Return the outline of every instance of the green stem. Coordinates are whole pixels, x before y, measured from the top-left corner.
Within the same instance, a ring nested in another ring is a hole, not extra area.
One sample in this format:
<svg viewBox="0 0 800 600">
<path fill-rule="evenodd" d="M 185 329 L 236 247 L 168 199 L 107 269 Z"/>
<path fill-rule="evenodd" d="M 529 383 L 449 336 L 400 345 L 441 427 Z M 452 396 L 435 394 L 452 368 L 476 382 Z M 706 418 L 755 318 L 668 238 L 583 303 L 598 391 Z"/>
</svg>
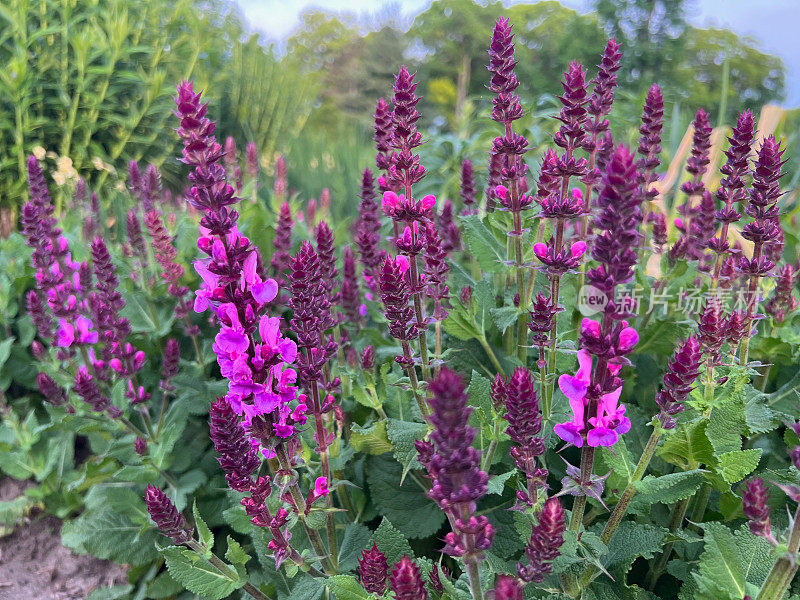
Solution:
<svg viewBox="0 0 800 600">
<path fill-rule="evenodd" d="M 653 590 L 658 580 L 665 570 L 675 542 L 669 542 L 664 548 L 651 571 L 649 578 L 648 588 Z M 675 504 L 669 526 L 670 533 L 673 533 L 681 527 L 686 513 L 690 498 L 686 498 Z"/>
<path fill-rule="evenodd" d="M 208 556 L 208 561 L 224 576 L 233 582 L 239 581 L 239 575 L 226 563 L 195 540 L 190 540 L 185 544 L 197 553 L 204 556 L 210 552 L 210 556 Z M 253 585 L 248 582 L 242 587 L 247 593 L 257 600 L 272 600 L 266 595 Z"/>
<path fill-rule="evenodd" d="M 468 560 L 465 565 L 466 568 L 473 600 L 483 600 L 484 597 L 480 581 L 480 575 L 477 561 L 473 560 Z"/>
<path fill-rule="evenodd" d="M 601 541 L 607 546 L 610 542 L 637 491 L 635 484 L 642 479 L 657 448 L 661 435 L 660 429 L 657 424 L 645 447 L 635 470 L 630 480 L 607 522 L 601 536 Z M 589 566 L 580 579 L 580 588 L 586 588 L 596 570 L 595 566 Z"/>
<path fill-rule="evenodd" d="M 775 561 L 758 595 L 755 600 L 781 600 L 784 596 L 792 581 L 798 569 L 797 553 L 800 548 L 800 504 L 794 513 L 794 522 L 789 541 L 786 555 Z"/>
<path fill-rule="evenodd" d="M 497 357 L 486 339 L 484 334 L 477 339 L 489 357 L 492 363 L 497 370 L 501 375 L 505 376 L 504 371 Z"/>
</svg>

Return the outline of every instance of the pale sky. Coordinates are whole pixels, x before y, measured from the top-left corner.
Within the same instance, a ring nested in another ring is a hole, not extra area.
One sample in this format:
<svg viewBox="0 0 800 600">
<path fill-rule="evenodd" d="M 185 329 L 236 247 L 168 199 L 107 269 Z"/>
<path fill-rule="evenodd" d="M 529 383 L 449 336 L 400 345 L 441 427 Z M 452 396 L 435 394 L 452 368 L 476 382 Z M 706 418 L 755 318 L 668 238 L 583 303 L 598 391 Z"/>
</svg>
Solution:
<svg viewBox="0 0 800 600">
<path fill-rule="evenodd" d="M 755 38 L 762 50 L 783 58 L 787 68 L 787 106 L 800 106 L 800 0 L 694 0 L 690 0 L 690 22 L 701 27 L 724 27 Z M 299 15 L 307 8 L 317 7 L 336 12 L 343 11 L 365 14 L 380 12 L 387 4 L 401 7 L 403 15 L 411 19 L 429 5 L 432 0 L 395 0 L 391 2 L 380 0 L 235 0 L 253 29 L 263 34 L 269 40 L 280 41 L 290 35 L 299 22 Z M 563 4 L 580 11 L 588 11 L 590 2 L 586 0 L 562 0 Z"/>
</svg>

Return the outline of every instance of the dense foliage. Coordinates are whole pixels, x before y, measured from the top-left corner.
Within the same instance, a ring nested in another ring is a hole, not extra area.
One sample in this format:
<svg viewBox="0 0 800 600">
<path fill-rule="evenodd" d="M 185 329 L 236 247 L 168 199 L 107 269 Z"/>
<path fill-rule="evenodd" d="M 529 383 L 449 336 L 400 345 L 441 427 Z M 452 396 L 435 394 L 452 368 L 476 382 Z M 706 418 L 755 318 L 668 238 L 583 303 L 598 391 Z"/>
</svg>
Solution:
<svg viewBox="0 0 800 600">
<path fill-rule="evenodd" d="M 507 19 L 482 34 L 490 73 L 468 75 L 488 87 L 490 135 L 475 134 L 471 143 L 486 142 L 489 176 L 440 141 L 424 152 L 417 76 L 401 65 L 374 107 L 375 166 L 360 163 L 358 213 L 324 189 L 312 200 L 291 191 L 290 178 L 305 167 L 277 158 L 267 175 L 256 143 L 240 147 L 218 127 L 199 87 L 184 79 L 164 112 L 188 185 L 180 196 L 163 189 L 159 167 L 131 162 L 123 189 L 76 184 L 75 195 L 51 195 L 46 155 L 23 158 L 30 199 L 21 210 L 22 230 L 0 244 L 0 316 L 7 337 L 0 344 L 0 467 L 6 475 L 37 482 L 22 498 L 0 504 L 2 521 L 11 523 L 38 506 L 65 519 L 62 542 L 71 549 L 128 565 L 128 585 L 97 592 L 92 598 L 212 598 L 458 600 L 699 598 L 776 600 L 800 592 L 794 581 L 800 546 L 800 445 L 796 279 L 796 207 L 782 189 L 786 150 L 768 119 L 743 110 L 725 136 L 698 108 L 683 153 L 664 165 L 665 109 L 661 88 L 650 81 L 636 134 L 615 136 L 615 95 L 628 65 L 620 43 L 599 39 L 589 71 L 578 60 L 565 65 L 554 126 L 543 126 L 517 93 L 526 62 Z M 455 187 L 460 199 L 424 192 Z M 225 101 L 252 112 L 244 95 Z"/>
</svg>

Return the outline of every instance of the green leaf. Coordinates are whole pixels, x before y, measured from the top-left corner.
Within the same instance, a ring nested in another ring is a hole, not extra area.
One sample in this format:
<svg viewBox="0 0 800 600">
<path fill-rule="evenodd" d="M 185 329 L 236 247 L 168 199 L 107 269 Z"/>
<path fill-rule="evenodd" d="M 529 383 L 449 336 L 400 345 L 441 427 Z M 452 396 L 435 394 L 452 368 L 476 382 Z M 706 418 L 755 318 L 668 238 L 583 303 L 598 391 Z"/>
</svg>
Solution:
<svg viewBox="0 0 800 600">
<path fill-rule="evenodd" d="M 214 545 L 214 535 L 200 515 L 197 509 L 196 502 L 195 500 L 192 510 L 195 523 L 198 532 L 200 543 L 207 549 L 207 557 L 209 556 Z"/>
<path fill-rule="evenodd" d="M 14 342 L 17 339 L 13 337 L 9 337 L 0 343 L 0 367 L 1 369 L 10 356 L 12 347 Z"/>
<path fill-rule="evenodd" d="M 741 399 L 734 399 L 714 407 L 711 412 L 706 432 L 716 454 L 742 449 L 742 435 L 746 430 L 744 403 Z"/>
<path fill-rule="evenodd" d="M 724 453 L 718 455 L 719 463 L 717 470 L 728 483 L 736 483 L 740 481 L 755 470 L 761 457 L 762 452 L 762 448 L 754 448 L 745 450 L 736 450 Z"/>
<path fill-rule="evenodd" d="M 87 598 L 87 600 L 120 600 L 128 596 L 129 593 L 133 590 L 133 586 L 129 584 L 125 584 L 123 585 L 118 585 L 110 587 L 98 588 L 91 592 Z"/>
<path fill-rule="evenodd" d="M 631 504 L 632 510 L 641 510 L 655 503 L 671 504 L 692 496 L 705 480 L 705 472 L 697 469 L 692 471 L 677 472 L 657 477 L 648 476 L 635 484 L 638 493 L 634 497 Z"/>
<path fill-rule="evenodd" d="M 483 272 L 488 273 L 499 273 L 506 269 L 504 263 L 507 259 L 505 249 L 498 241 L 494 235 L 486 226 L 478 215 L 459 216 L 463 229 L 465 243 L 471 254 L 477 261 Z"/>
<path fill-rule="evenodd" d="M 163 572 L 147 585 L 147 597 L 156 600 L 161 600 L 175 596 L 184 590 L 183 585 L 173 579 L 168 572 Z"/>
<path fill-rule="evenodd" d="M 363 588 L 353 575 L 334 575 L 326 580 L 326 584 L 335 595 L 338 600 L 371 600 L 375 597 Z"/>
<path fill-rule="evenodd" d="M 393 452 L 396 460 L 403 466 L 403 470 L 401 478 L 401 483 L 403 482 L 408 471 L 413 468 L 420 470 L 421 466 L 417 460 L 417 451 L 415 445 L 415 441 L 423 439 L 428 430 L 428 424 L 405 421 L 391 418 L 388 419 L 387 434 L 393 446 Z"/>
<path fill-rule="evenodd" d="M 388 564 L 393 565 L 401 559 L 405 555 L 413 558 L 414 554 L 405 536 L 396 528 L 392 524 L 385 516 L 374 534 L 373 538 L 376 545 L 381 552 L 386 555 Z"/>
<path fill-rule="evenodd" d="M 379 513 L 389 519 L 407 537 L 415 539 L 426 537 L 436 532 L 444 521 L 444 514 L 434 502 L 426 496 L 427 490 L 418 478 L 411 476 L 407 477 L 403 483 L 398 486 L 402 473 L 402 466 L 387 455 L 368 457 L 366 471 L 370 494 Z"/>
<path fill-rule="evenodd" d="M 512 470 L 505 473 L 491 477 L 488 482 L 487 489 L 487 494 L 502 495 L 506 481 L 516 474 L 517 470 Z"/>
<path fill-rule="evenodd" d="M 469 404 L 483 411 L 484 414 L 488 416 L 492 415 L 491 380 L 484 376 L 473 370 L 471 374 L 470 382 L 468 388 Z"/>
<path fill-rule="evenodd" d="M 339 546 L 338 564 L 340 571 L 347 571 L 354 570 L 357 565 L 357 561 L 362 551 L 367 548 L 372 537 L 372 532 L 364 525 L 360 523 L 352 523 L 346 526 L 344 536 Z"/>
<path fill-rule="evenodd" d="M 745 420 L 750 434 L 762 434 L 772 431 L 778 427 L 784 422 L 790 419 L 788 415 L 774 410 L 768 406 L 763 395 L 759 395 L 749 399 L 745 406 Z"/>
<path fill-rule="evenodd" d="M 519 309 L 513 305 L 490 309 L 490 313 L 496 326 L 500 331 L 501 333 L 505 333 L 506 329 L 515 323 L 521 314 Z"/>
<path fill-rule="evenodd" d="M 79 553 L 89 553 L 98 558 L 111 560 L 118 563 L 136 566 L 146 564 L 155 560 L 157 556 L 154 546 L 157 536 L 156 531 L 149 526 L 149 518 L 143 501 L 132 489 L 96 486 L 86 495 L 86 510 L 77 518 L 64 524 L 62 528 L 62 543 L 67 547 Z"/>
<path fill-rule="evenodd" d="M 705 531 L 703 552 L 700 557 L 699 568 L 693 575 L 698 586 L 696 599 L 719 600 L 727 599 L 734 600 L 741 600 L 746 592 L 744 571 L 741 561 L 736 539 L 730 530 L 720 523 L 705 523 L 701 525 Z"/>
<path fill-rule="evenodd" d="M 607 570 L 615 574 L 625 575 L 629 570 L 634 562 L 639 556 L 650 559 L 661 549 L 664 539 L 668 532 L 666 528 L 658 527 L 646 524 L 638 524 L 632 521 L 622 521 L 608 546 L 608 553 L 604 559 L 603 563 Z"/>
<path fill-rule="evenodd" d="M 365 427 L 354 425 L 351 429 L 350 443 L 356 451 L 374 455 L 380 455 L 392 450 L 393 447 L 387 436 L 387 424 L 385 420 L 382 420 Z"/>
<path fill-rule="evenodd" d="M 623 489 L 628 485 L 636 469 L 636 464 L 629 450 L 624 439 L 620 437 L 617 443 L 612 448 L 601 447 L 600 457 L 603 463 L 605 471 L 601 472 L 611 471 L 610 479 L 613 481 L 607 483 L 607 487 Z"/>
<path fill-rule="evenodd" d="M 234 539 L 230 536 L 227 536 L 227 549 L 225 557 L 232 565 L 244 565 L 252 558 L 243 549 L 241 545 Z"/>
<path fill-rule="evenodd" d="M 666 439 L 656 454 L 669 463 L 677 466 L 685 470 L 697 467 L 702 464 L 713 466 L 717 462 L 714 456 L 714 450 L 706 434 L 707 420 L 688 423 L 682 423 L 671 432 L 666 435 Z"/>
<path fill-rule="evenodd" d="M 170 575 L 174 580 L 180 583 L 189 591 L 213 600 L 221 600 L 246 583 L 246 577 L 235 581 L 219 572 L 213 565 L 190 550 L 175 546 L 169 546 L 160 550 L 166 561 L 167 568 Z"/>
</svg>

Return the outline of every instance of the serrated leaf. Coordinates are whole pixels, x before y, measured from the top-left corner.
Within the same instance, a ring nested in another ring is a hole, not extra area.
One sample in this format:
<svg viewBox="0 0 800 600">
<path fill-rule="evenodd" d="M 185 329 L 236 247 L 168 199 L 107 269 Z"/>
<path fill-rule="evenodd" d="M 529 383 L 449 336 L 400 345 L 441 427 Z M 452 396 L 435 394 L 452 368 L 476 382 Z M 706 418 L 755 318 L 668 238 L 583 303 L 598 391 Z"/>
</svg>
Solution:
<svg viewBox="0 0 800 600">
<path fill-rule="evenodd" d="M 505 307 L 494 308 L 490 309 L 490 313 L 497 328 L 501 333 L 505 333 L 506 329 L 515 323 L 520 316 L 520 312 L 518 308 L 514 306 L 503 306 Z"/>
<path fill-rule="evenodd" d="M 373 536 L 374 541 L 379 550 L 387 557 L 387 561 L 390 566 L 395 564 L 405 555 L 413 558 L 414 554 L 405 536 L 404 536 L 385 516 Z"/>
<path fill-rule="evenodd" d="M 744 450 L 737 450 L 720 454 L 718 455 L 719 463 L 717 470 L 728 483 L 735 483 L 740 481 L 756 469 L 762 453 L 762 448 L 755 448 Z"/>
<path fill-rule="evenodd" d="M 677 472 L 657 477 L 651 476 L 646 477 L 635 484 L 637 492 L 631 503 L 632 509 L 641 509 L 656 503 L 670 504 L 692 496 L 705 480 L 705 475 L 703 471 L 697 469 L 692 471 Z"/>
<path fill-rule="evenodd" d="M 658 450 L 657 455 L 666 461 L 683 469 L 690 469 L 702 464 L 712 466 L 717 462 L 714 456 L 714 449 L 705 433 L 709 421 L 703 420 L 690 423 L 681 423 L 671 432 L 666 435 L 666 439 Z"/>
<path fill-rule="evenodd" d="M 367 548 L 372 537 L 372 532 L 364 525 L 360 523 L 352 523 L 346 526 L 344 536 L 339 546 L 338 564 L 340 571 L 347 571 L 354 570 L 357 565 L 357 561 L 362 551 Z"/>
<path fill-rule="evenodd" d="M 245 565 L 251 558 L 237 541 L 230 536 L 227 536 L 227 550 L 225 556 L 229 563 L 236 565 Z"/>
<path fill-rule="evenodd" d="M 193 504 L 192 510 L 196 528 L 198 532 L 200 543 L 205 547 L 208 552 L 209 557 L 214 544 L 214 536 L 213 534 L 197 510 L 196 501 Z"/>
<path fill-rule="evenodd" d="M 387 424 L 385 420 L 380 420 L 366 427 L 356 426 L 351 427 L 350 445 L 357 451 L 373 455 L 380 455 L 390 451 L 393 449 L 392 445 L 387 436 Z"/>
<path fill-rule="evenodd" d="M 710 413 L 709 422 L 705 432 L 716 454 L 742 449 L 742 436 L 746 430 L 746 424 L 744 414 L 744 402 L 740 399 L 734 399 L 714 407 Z"/>
<path fill-rule="evenodd" d="M 630 569 L 634 561 L 640 556 L 650 560 L 661 548 L 668 529 L 645 524 L 639 524 L 632 521 L 622 521 L 608 546 L 608 553 L 603 561 L 604 566 L 613 574 L 626 574 Z"/>
<path fill-rule="evenodd" d="M 498 273 L 505 270 L 506 253 L 504 248 L 498 241 L 494 235 L 486 226 L 478 215 L 470 215 L 459 217 L 464 233 L 464 241 L 470 252 L 485 273 Z"/>
<path fill-rule="evenodd" d="M 375 598 L 371 593 L 366 591 L 356 579 L 351 575 L 334 575 L 326 580 L 326 584 L 335 595 L 338 600 L 371 600 Z"/>
<path fill-rule="evenodd" d="M 603 463 L 605 468 L 611 471 L 610 479 L 612 479 L 612 483 L 607 483 L 607 487 L 611 487 L 624 489 L 630 481 L 637 466 L 623 438 L 621 436 L 617 443 L 612 447 L 601 447 L 600 457 Z"/>
<path fill-rule="evenodd" d="M 492 410 L 491 387 L 492 383 L 491 380 L 484 376 L 473 370 L 471 374 L 469 385 L 467 390 L 469 398 L 469 405 L 483 410 L 485 415 L 492 415 Z"/>
<path fill-rule="evenodd" d="M 741 600 L 746 593 L 744 572 L 736 540 L 730 530 L 720 523 L 706 523 L 702 524 L 705 533 L 704 538 L 705 542 L 703 552 L 700 557 L 699 568 L 693 575 L 698 586 L 696 598 L 700 600 L 721 600 L 725 599 L 736 600 Z"/>
<path fill-rule="evenodd" d="M 199 558 L 189 550 L 174 546 L 169 546 L 161 550 L 166 562 L 167 568 L 170 575 L 174 580 L 180 583 L 189 591 L 213 600 L 221 600 L 246 583 L 246 578 L 240 581 L 234 581 L 222 573 L 204 558 Z"/>
<path fill-rule="evenodd" d="M 387 435 L 392 444 L 395 458 L 403 467 L 401 484 L 405 478 L 408 471 L 413 468 L 422 468 L 417 459 L 417 451 L 415 445 L 415 441 L 423 439 L 428 430 L 428 426 L 425 424 L 389 418 L 387 428 Z"/>
<path fill-rule="evenodd" d="M 419 480 L 413 476 L 408 476 L 402 484 L 398 486 L 402 471 L 402 466 L 387 455 L 369 457 L 366 470 L 370 494 L 379 513 L 389 519 L 407 537 L 415 539 L 426 537 L 436 532 L 445 519 L 444 514 L 434 502 L 427 497 L 426 490 Z"/>
<path fill-rule="evenodd" d="M 492 494 L 501 495 L 503 491 L 506 481 L 516 474 L 516 470 L 511 470 L 511 471 L 491 477 L 488 482 L 487 489 L 487 494 Z"/>
</svg>

